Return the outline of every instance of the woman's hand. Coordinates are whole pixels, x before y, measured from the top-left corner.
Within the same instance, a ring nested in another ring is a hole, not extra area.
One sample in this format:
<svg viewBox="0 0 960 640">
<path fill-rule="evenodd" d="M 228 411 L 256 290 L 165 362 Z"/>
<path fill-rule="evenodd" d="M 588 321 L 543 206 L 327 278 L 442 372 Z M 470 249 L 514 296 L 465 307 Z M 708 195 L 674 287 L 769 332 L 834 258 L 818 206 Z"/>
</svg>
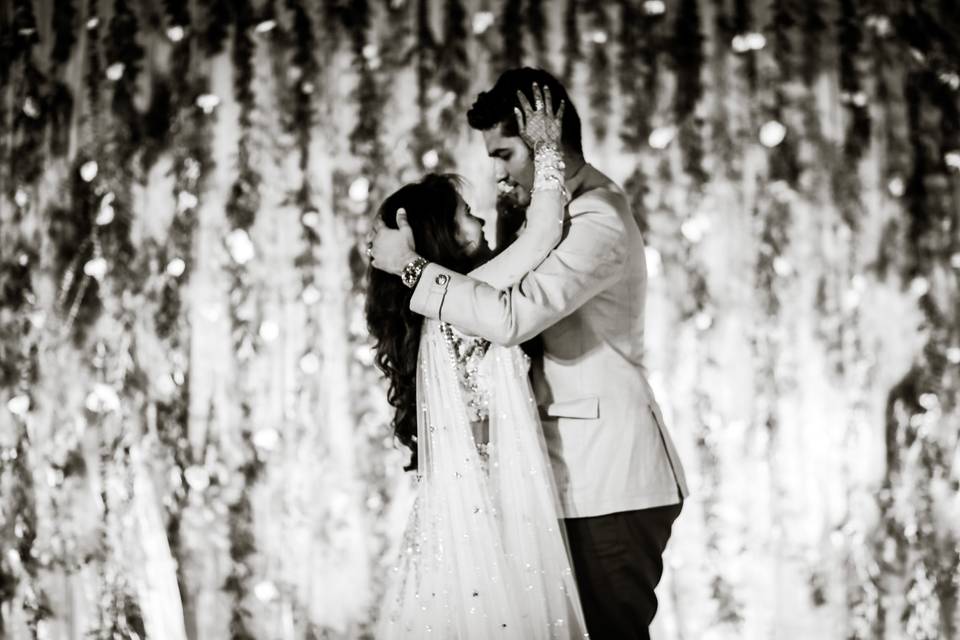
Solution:
<svg viewBox="0 0 960 640">
<path fill-rule="evenodd" d="M 562 128 L 562 120 L 566 102 L 561 101 L 558 109 L 554 112 L 552 106 L 552 99 L 549 87 L 544 87 L 542 93 L 538 84 L 534 83 L 532 87 L 532 93 L 534 97 L 534 106 L 531 106 L 525 95 L 521 91 L 517 91 L 517 95 L 521 108 L 514 108 L 518 124 L 520 137 L 529 147 L 535 151 L 542 146 L 549 145 L 559 150 L 561 140 Z"/>
</svg>

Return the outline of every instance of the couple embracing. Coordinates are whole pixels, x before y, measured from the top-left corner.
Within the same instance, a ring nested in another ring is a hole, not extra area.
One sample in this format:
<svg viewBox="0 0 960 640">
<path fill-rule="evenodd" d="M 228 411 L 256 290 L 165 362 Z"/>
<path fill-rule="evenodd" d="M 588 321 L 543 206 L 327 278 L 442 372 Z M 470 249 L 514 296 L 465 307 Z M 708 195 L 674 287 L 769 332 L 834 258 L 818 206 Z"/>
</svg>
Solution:
<svg viewBox="0 0 960 640">
<path fill-rule="evenodd" d="M 372 265 L 366 311 L 380 369 L 387 375 L 396 438 L 411 449 L 418 482 L 416 498 L 388 584 L 375 634 L 376 638 L 647 638 L 657 606 L 654 590 L 663 572 L 662 555 L 687 492 L 683 471 L 642 364 L 646 272 L 643 239 L 622 189 L 583 159 L 580 119 L 563 86 L 546 71 L 526 68 L 505 71 L 489 91 L 481 92 L 466 116 L 471 127 L 480 131 L 498 172 L 499 210 L 525 208 L 524 224 L 493 253 L 485 244 L 482 221 L 471 213 L 455 176 L 431 174 L 396 191 L 383 202 L 366 252 Z"/>
</svg>

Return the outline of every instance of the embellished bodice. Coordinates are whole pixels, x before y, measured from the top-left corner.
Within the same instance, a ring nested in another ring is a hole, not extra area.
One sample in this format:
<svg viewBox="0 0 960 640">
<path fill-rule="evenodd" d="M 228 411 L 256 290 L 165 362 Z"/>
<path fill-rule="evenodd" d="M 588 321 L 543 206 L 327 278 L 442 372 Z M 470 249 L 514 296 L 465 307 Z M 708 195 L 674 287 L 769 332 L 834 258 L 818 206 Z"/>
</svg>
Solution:
<svg viewBox="0 0 960 640">
<path fill-rule="evenodd" d="M 472 423 L 489 419 L 489 386 L 483 373 L 483 360 L 491 343 L 485 339 L 465 335 L 445 322 L 440 322 L 440 329 L 460 385 L 466 405 L 468 417 Z"/>
</svg>

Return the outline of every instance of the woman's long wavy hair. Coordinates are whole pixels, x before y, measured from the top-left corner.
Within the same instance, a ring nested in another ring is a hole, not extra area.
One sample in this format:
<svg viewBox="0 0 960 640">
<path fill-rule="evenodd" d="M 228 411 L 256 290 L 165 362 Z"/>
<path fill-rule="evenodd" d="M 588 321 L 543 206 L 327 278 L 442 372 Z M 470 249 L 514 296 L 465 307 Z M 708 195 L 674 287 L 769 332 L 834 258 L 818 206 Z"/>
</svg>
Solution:
<svg viewBox="0 0 960 640">
<path fill-rule="evenodd" d="M 412 456 L 405 470 L 412 470 L 417 468 L 417 446 L 416 377 L 418 353 L 423 317 L 409 310 L 412 290 L 402 284 L 401 277 L 371 268 L 365 308 L 368 329 L 375 342 L 375 363 L 388 379 L 388 401 L 396 409 L 392 424 L 397 440 L 411 450 Z M 413 234 L 417 253 L 425 259 L 461 273 L 466 273 L 476 266 L 477 258 L 468 255 L 458 239 L 459 229 L 456 216 L 461 180 L 458 176 L 447 174 L 427 174 L 421 181 L 403 186 L 381 204 L 377 215 L 387 227 L 397 229 L 396 211 L 404 207 Z"/>
</svg>

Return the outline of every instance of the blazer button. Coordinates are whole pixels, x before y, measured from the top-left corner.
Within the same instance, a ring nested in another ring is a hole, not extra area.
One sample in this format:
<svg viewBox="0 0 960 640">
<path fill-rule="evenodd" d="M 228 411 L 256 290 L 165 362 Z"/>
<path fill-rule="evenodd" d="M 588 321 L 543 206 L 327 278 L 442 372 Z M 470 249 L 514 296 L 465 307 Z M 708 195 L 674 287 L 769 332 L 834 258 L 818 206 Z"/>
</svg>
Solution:
<svg viewBox="0 0 960 640">
<path fill-rule="evenodd" d="M 435 281 L 436 284 L 442 286 L 446 285 L 449 281 L 450 277 L 446 274 L 440 274 L 436 276 Z"/>
</svg>

